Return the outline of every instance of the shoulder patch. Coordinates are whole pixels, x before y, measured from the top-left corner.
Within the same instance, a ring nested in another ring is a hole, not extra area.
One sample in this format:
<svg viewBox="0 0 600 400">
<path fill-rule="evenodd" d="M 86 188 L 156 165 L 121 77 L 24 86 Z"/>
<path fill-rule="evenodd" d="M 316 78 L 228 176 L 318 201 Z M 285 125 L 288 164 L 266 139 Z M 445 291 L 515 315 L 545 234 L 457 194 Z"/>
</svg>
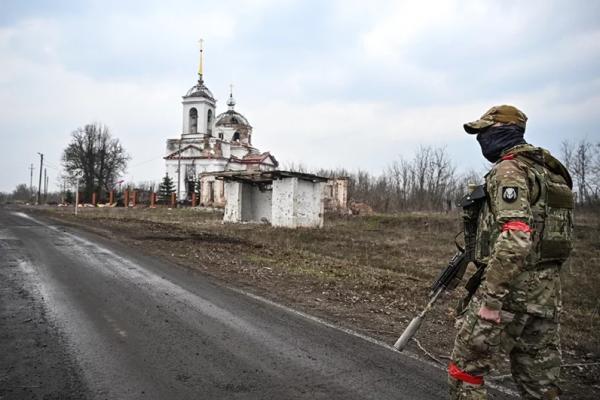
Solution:
<svg viewBox="0 0 600 400">
<path fill-rule="evenodd" d="M 517 200 L 518 196 L 518 187 L 514 186 L 504 186 L 506 187 L 502 187 L 502 198 L 505 202 L 510 203 L 511 203 Z"/>
</svg>

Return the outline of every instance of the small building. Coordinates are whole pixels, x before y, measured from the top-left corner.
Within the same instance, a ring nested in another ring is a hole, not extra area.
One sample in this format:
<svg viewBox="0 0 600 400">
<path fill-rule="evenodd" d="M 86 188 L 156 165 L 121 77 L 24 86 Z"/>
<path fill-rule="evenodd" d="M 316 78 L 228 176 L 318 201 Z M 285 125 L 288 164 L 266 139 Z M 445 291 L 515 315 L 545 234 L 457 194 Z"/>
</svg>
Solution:
<svg viewBox="0 0 600 400">
<path fill-rule="evenodd" d="M 299 227 L 322 227 L 324 219 L 324 187 L 329 178 L 310 174 L 285 171 L 274 170 L 272 171 L 255 171 L 225 172 L 216 174 L 217 179 L 224 181 L 225 197 L 227 201 L 225 207 L 223 221 L 233 223 L 269 223 L 273 226 L 294 228 Z"/>
</svg>

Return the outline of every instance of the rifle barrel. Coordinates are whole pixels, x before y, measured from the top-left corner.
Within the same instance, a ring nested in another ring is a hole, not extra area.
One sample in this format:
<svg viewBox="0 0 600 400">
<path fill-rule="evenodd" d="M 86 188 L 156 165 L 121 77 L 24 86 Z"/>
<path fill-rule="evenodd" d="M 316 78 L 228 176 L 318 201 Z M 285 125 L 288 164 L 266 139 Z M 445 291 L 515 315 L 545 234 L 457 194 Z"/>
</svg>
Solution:
<svg viewBox="0 0 600 400">
<path fill-rule="evenodd" d="M 393 346 L 399 351 L 403 351 L 410 341 L 414 336 L 420 327 L 423 320 L 427 312 L 429 312 L 431 308 L 441 294 L 444 290 L 444 286 L 437 289 L 437 290 L 431 298 L 426 306 L 419 315 L 414 318 L 413 319 Z"/>
</svg>

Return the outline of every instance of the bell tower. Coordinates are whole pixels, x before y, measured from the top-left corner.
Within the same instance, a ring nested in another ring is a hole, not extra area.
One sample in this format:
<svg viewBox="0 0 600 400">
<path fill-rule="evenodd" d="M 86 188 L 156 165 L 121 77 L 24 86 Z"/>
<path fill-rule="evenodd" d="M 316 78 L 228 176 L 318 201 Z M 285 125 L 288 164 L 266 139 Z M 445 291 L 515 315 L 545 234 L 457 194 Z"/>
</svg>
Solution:
<svg viewBox="0 0 600 400">
<path fill-rule="evenodd" d="M 198 81 L 183 97 L 182 103 L 183 107 L 183 126 L 182 137 L 189 138 L 212 136 L 214 131 L 216 100 L 212 93 L 206 86 L 203 79 L 203 40 L 200 40 L 200 56 L 198 72 Z"/>
</svg>

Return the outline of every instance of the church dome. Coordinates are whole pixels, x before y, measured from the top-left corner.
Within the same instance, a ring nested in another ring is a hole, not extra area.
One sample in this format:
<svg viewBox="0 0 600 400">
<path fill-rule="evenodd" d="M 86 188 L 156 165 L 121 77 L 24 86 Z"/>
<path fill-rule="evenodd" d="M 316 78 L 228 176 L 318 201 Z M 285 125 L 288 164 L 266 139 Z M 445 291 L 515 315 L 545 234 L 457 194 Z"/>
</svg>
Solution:
<svg viewBox="0 0 600 400">
<path fill-rule="evenodd" d="M 216 126 L 222 126 L 239 125 L 250 126 L 248 120 L 241 114 L 233 110 L 229 110 L 225 112 L 218 115 L 216 119 Z"/>
<path fill-rule="evenodd" d="M 216 119 L 216 126 L 230 126 L 234 125 L 239 126 L 239 125 L 246 126 L 250 127 L 248 120 L 241 114 L 234 110 L 234 108 L 236 103 L 233 97 L 232 93 L 230 93 L 230 96 L 227 102 L 229 109 L 225 112 L 218 115 Z"/>
<path fill-rule="evenodd" d="M 197 84 L 190 89 L 188 91 L 184 97 L 186 98 L 191 97 L 202 97 L 214 102 L 216 100 L 215 99 L 211 91 L 205 86 L 203 81 L 199 80 Z"/>
</svg>

